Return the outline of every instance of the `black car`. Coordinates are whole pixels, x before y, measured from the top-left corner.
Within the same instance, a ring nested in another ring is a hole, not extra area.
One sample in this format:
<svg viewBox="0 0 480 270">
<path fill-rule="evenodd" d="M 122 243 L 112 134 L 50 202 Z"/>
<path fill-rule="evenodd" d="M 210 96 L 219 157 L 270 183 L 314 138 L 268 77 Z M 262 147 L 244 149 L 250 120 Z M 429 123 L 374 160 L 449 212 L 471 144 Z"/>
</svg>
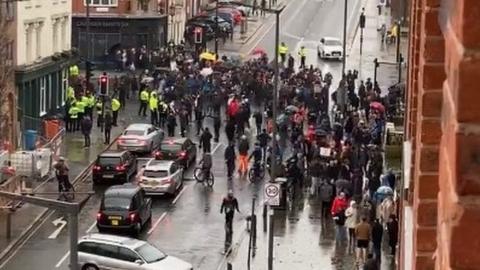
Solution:
<svg viewBox="0 0 480 270">
<path fill-rule="evenodd" d="M 155 159 L 170 160 L 176 160 L 178 165 L 179 164 L 185 168 L 185 169 L 196 162 L 197 149 L 195 144 L 191 140 L 187 138 L 181 138 L 177 139 L 173 138 L 166 138 L 162 143 L 159 150 L 157 150 L 154 154 Z"/>
<path fill-rule="evenodd" d="M 186 28 L 187 39 L 189 39 L 193 40 L 194 36 L 195 29 L 198 27 L 202 29 L 203 33 L 203 37 L 208 41 L 213 39 L 215 35 L 215 32 L 213 28 L 209 23 L 205 22 L 196 21 L 192 21 L 187 23 L 185 28 Z"/>
<path fill-rule="evenodd" d="M 215 29 L 217 24 L 216 17 L 215 15 L 199 15 L 188 20 L 187 24 L 190 23 L 205 23 L 211 26 L 214 31 Z M 231 23 L 218 16 L 218 25 L 219 29 L 218 30 L 226 29 L 227 31 L 231 31 L 233 27 Z"/>
<path fill-rule="evenodd" d="M 126 231 L 138 235 L 141 231 L 151 220 L 152 214 L 151 210 L 152 202 L 150 198 L 146 197 L 145 192 L 141 187 L 129 183 L 122 185 L 117 185 L 110 187 L 106 190 L 102 199 L 99 212 L 97 214 L 97 227 L 100 233 L 108 230 L 113 231 Z"/>
<path fill-rule="evenodd" d="M 102 153 L 98 156 L 92 169 L 92 176 L 94 184 L 99 184 L 124 183 L 128 182 L 131 176 L 136 174 L 137 169 L 135 156 L 129 151 L 124 150 L 122 151 L 106 151 Z"/>
</svg>

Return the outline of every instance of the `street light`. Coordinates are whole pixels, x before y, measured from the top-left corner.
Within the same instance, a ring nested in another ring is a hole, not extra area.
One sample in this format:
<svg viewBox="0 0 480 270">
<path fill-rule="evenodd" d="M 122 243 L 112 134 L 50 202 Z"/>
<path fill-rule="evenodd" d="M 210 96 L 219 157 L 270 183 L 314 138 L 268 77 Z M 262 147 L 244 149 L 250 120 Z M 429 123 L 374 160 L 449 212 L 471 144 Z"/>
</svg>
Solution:
<svg viewBox="0 0 480 270">
<path fill-rule="evenodd" d="M 217 58 L 218 60 L 218 29 L 219 25 L 218 24 L 218 0 L 216 0 L 215 13 L 215 45 L 214 52 L 215 50 L 215 55 Z"/>
<path fill-rule="evenodd" d="M 343 35 L 343 48 L 342 67 L 342 79 L 345 74 L 346 62 L 346 44 L 347 26 L 347 11 L 348 5 L 347 0 L 344 0 L 344 16 Z"/>
<path fill-rule="evenodd" d="M 174 22 L 174 17 L 176 13 L 176 8 L 174 4 L 172 3 L 169 8 L 169 14 L 171 18 L 171 40 L 175 41 L 175 35 L 176 37 Z"/>
<path fill-rule="evenodd" d="M 362 8 L 362 10 L 359 21 L 359 26 L 361 31 L 360 34 L 360 55 L 362 55 L 363 39 L 363 31 L 365 27 L 366 19 L 364 12 L 365 12 L 365 8 Z"/>
<path fill-rule="evenodd" d="M 86 65 L 86 78 L 87 84 L 86 82 L 87 88 L 88 88 L 90 84 L 91 71 L 90 60 L 90 49 L 91 45 L 90 34 L 90 1 L 92 0 L 86 0 L 86 36 L 87 46 Z"/>
</svg>

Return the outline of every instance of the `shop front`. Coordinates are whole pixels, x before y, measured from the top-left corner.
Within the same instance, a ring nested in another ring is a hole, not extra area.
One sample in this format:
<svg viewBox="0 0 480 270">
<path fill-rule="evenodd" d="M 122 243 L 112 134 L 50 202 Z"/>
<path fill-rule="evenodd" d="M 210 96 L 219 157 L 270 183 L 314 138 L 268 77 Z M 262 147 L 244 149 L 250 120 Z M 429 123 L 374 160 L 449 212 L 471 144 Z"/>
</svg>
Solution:
<svg viewBox="0 0 480 270">
<path fill-rule="evenodd" d="M 167 15 L 160 15 L 162 16 L 134 18 L 103 18 L 94 17 L 90 18 L 90 59 L 95 62 L 111 61 L 119 49 L 129 49 L 134 48 L 138 49 L 145 45 L 148 50 L 157 49 L 166 45 L 167 31 Z M 85 17 L 78 17 L 72 16 L 72 45 L 79 49 L 79 54 L 83 57 L 87 56 L 87 25 Z"/>
</svg>

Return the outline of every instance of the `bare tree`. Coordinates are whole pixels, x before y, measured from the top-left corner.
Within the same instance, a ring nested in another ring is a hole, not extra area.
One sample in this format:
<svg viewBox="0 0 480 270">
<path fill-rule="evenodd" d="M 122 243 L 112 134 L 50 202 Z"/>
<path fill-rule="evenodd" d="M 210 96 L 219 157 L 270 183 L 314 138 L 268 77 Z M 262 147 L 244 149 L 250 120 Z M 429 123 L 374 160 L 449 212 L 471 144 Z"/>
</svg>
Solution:
<svg viewBox="0 0 480 270">
<path fill-rule="evenodd" d="M 14 69 L 12 59 L 12 40 L 8 33 L 10 33 L 11 21 L 9 21 L 5 11 L 0 4 L 0 145 L 6 140 L 13 144 L 14 124 L 13 126 L 14 121 L 13 117 L 15 108 L 12 103 L 11 95 L 14 85 L 13 81 Z"/>
</svg>

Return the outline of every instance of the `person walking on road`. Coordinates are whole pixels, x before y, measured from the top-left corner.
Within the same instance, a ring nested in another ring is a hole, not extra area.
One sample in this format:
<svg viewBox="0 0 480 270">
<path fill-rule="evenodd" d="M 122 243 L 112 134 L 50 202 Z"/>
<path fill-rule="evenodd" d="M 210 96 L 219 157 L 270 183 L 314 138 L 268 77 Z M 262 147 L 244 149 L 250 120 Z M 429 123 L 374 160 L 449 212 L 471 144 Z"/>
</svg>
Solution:
<svg viewBox="0 0 480 270">
<path fill-rule="evenodd" d="M 105 140 L 104 144 L 108 145 L 109 143 L 110 145 L 110 140 L 112 125 L 112 117 L 110 113 L 111 112 L 109 112 L 105 114 L 104 125 L 104 136 Z"/>
<path fill-rule="evenodd" d="M 111 102 L 112 116 L 112 125 L 116 127 L 119 124 L 117 124 L 119 109 L 120 111 L 121 104 L 118 98 L 117 97 L 113 97 Z"/>
<path fill-rule="evenodd" d="M 227 254 L 230 250 L 232 242 L 233 228 L 233 222 L 235 210 L 240 213 L 240 212 L 237 199 L 235 198 L 232 190 L 228 190 L 228 196 L 223 199 L 220 211 L 221 214 L 225 212 L 225 226 L 226 236 L 224 254 Z"/>
<path fill-rule="evenodd" d="M 265 11 L 267 2 L 265 1 L 267 0 L 261 0 L 261 9 L 260 14 L 261 16 L 265 16 L 266 15 Z"/>
<path fill-rule="evenodd" d="M 376 261 L 378 265 L 380 265 L 381 259 L 381 250 L 383 235 L 383 227 L 379 220 L 380 219 L 375 219 L 375 221 L 372 226 L 372 236 L 373 252 L 375 260 Z"/>
<path fill-rule="evenodd" d="M 151 117 L 151 124 L 154 125 L 158 125 L 158 101 L 157 96 L 155 92 L 152 92 L 149 99 L 149 106 Z"/>
<path fill-rule="evenodd" d="M 229 142 L 229 143 L 225 150 L 224 154 L 224 158 L 226 163 L 227 169 L 227 175 L 228 179 L 231 179 L 233 177 L 233 173 L 235 169 L 235 161 L 236 159 L 235 146 L 233 142 Z"/>
<path fill-rule="evenodd" d="M 213 137 L 208 128 L 207 126 L 200 137 L 200 148 L 204 147 L 203 148 L 203 152 L 206 153 L 210 153 L 211 151 L 211 141 L 212 137 Z"/>
<path fill-rule="evenodd" d="M 389 220 L 387 224 L 387 228 L 389 239 L 389 245 L 391 249 L 391 251 L 390 255 L 394 257 L 395 257 L 396 251 L 396 247 L 398 240 L 398 222 L 396 216 L 393 214 L 391 214 L 389 218 Z"/>
<path fill-rule="evenodd" d="M 169 112 L 168 116 L 167 117 L 167 121 L 166 119 L 167 124 L 168 136 L 170 137 L 174 137 L 175 135 L 175 128 L 177 125 L 176 118 L 173 112 Z"/>
<path fill-rule="evenodd" d="M 299 49 L 298 54 L 300 58 L 300 67 L 298 68 L 302 69 L 305 69 L 306 67 L 306 48 L 303 46 L 301 46 L 300 51 Z"/>
<path fill-rule="evenodd" d="M 85 115 L 81 121 L 81 129 L 82 133 L 84 136 L 84 147 L 86 148 L 90 147 L 91 143 L 90 136 L 92 128 L 92 121 L 90 117 L 91 116 Z"/>
<path fill-rule="evenodd" d="M 362 217 L 360 222 L 355 228 L 355 233 L 357 240 L 357 265 L 361 265 L 365 263 L 369 245 L 371 233 L 371 227 L 368 223 L 366 217 Z"/>
<path fill-rule="evenodd" d="M 247 173 L 248 171 L 248 159 L 249 143 L 246 135 L 242 135 L 239 141 L 238 147 L 239 157 L 239 166 L 238 171 L 240 176 Z"/>
<path fill-rule="evenodd" d="M 320 198 L 322 206 L 322 216 L 324 219 L 328 217 L 328 214 L 331 208 L 333 196 L 334 196 L 334 189 L 332 185 L 326 180 L 324 179 L 321 184 L 320 187 Z"/>
<path fill-rule="evenodd" d="M 69 168 L 65 161 L 65 158 L 61 157 L 60 156 L 58 162 L 53 165 L 54 170 L 55 168 L 55 173 L 58 183 L 58 191 L 60 194 L 63 190 L 63 186 L 68 186 L 69 183 L 70 185 L 69 178 Z"/>
<path fill-rule="evenodd" d="M 146 117 L 146 112 L 148 104 L 149 98 L 149 94 L 146 88 L 144 88 L 140 93 L 140 105 L 138 115 L 141 116 Z"/>
<path fill-rule="evenodd" d="M 346 220 L 346 226 L 348 230 L 348 237 L 349 235 L 348 244 L 348 251 L 353 253 L 355 250 L 355 239 L 356 241 L 355 233 L 355 229 L 358 224 L 358 212 L 356 202 L 352 200 L 350 203 L 350 205 L 347 209 L 345 213 L 347 219 Z"/>
</svg>

